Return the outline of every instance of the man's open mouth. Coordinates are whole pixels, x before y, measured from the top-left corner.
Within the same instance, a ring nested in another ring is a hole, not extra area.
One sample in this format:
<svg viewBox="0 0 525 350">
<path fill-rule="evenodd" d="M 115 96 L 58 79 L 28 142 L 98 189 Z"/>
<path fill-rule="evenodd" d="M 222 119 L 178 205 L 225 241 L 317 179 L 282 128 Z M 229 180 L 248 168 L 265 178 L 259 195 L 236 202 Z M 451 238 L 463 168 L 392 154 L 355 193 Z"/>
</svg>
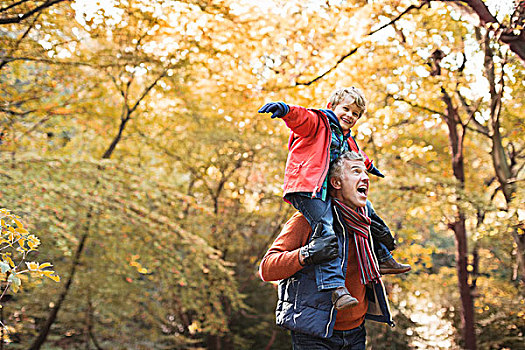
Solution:
<svg viewBox="0 0 525 350">
<path fill-rule="evenodd" d="M 367 193 L 367 187 L 366 185 L 362 185 L 358 187 L 357 190 L 359 193 L 364 194 L 366 195 Z"/>
</svg>

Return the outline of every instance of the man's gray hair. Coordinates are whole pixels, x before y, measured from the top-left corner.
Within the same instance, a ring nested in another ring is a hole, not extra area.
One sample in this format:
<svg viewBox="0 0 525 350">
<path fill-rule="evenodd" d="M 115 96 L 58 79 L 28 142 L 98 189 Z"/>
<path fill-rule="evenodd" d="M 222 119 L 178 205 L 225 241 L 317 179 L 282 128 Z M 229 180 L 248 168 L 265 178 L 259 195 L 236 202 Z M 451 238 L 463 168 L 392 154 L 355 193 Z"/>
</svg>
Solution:
<svg viewBox="0 0 525 350">
<path fill-rule="evenodd" d="M 341 179 L 345 168 L 346 161 L 352 160 L 361 161 L 365 162 L 365 158 L 359 153 L 353 151 L 349 151 L 344 153 L 333 162 L 330 168 L 330 173 L 329 177 L 330 179 L 334 177 Z"/>
</svg>

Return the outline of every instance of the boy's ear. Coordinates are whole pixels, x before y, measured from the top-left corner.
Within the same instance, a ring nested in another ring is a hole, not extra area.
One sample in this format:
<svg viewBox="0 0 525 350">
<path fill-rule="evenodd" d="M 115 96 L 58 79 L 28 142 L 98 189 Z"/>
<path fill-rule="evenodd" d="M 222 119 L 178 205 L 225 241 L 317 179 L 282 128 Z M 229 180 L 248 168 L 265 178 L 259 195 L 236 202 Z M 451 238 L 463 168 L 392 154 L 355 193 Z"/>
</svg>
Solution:
<svg viewBox="0 0 525 350">
<path fill-rule="evenodd" d="M 340 179 L 336 177 L 332 177 L 331 179 L 330 177 L 330 182 L 331 186 L 335 189 L 341 189 L 341 181 Z"/>
</svg>

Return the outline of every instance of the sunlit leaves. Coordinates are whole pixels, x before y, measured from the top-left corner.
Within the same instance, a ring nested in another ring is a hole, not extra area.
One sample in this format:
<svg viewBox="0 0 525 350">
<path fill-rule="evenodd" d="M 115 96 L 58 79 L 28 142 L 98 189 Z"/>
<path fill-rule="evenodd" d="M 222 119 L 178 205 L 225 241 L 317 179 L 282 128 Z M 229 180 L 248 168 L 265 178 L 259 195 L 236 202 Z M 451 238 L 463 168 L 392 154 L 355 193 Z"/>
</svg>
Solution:
<svg viewBox="0 0 525 350">
<path fill-rule="evenodd" d="M 8 210 L 4 208 L 0 208 L 0 227 L 1 231 L 0 246 L 1 257 L 0 264 L 0 276 L 6 283 L 2 290 L 2 296 L 11 288 L 15 293 L 19 291 L 22 283 L 20 275 L 31 271 L 33 276 L 37 278 L 44 277 L 50 278 L 56 282 L 60 281 L 59 276 L 54 271 L 49 269 L 52 265 L 46 262 L 40 265 L 35 262 L 27 262 L 26 260 L 31 252 L 37 251 L 41 241 L 34 235 L 29 233 L 20 220 L 20 217 L 13 214 Z M 19 269 L 24 262 L 29 269 L 25 270 Z"/>
</svg>

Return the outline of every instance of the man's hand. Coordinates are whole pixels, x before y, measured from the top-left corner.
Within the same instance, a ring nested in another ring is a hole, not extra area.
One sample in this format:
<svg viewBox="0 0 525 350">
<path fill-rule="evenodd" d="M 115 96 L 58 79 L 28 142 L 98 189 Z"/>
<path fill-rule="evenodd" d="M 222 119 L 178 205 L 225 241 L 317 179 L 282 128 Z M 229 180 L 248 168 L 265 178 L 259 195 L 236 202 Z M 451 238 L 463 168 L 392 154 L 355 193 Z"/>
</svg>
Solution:
<svg viewBox="0 0 525 350">
<path fill-rule="evenodd" d="M 315 265 L 330 261 L 338 257 L 338 243 L 337 238 L 335 235 L 320 237 L 322 230 L 322 224 L 318 224 L 314 231 L 311 242 L 307 245 L 300 248 L 300 260 L 301 265 Z"/>
<path fill-rule="evenodd" d="M 289 107 L 283 102 L 271 102 L 266 104 L 258 110 L 258 113 L 272 113 L 271 117 L 272 119 L 278 117 L 280 118 L 285 116 L 289 111 Z"/>
</svg>

